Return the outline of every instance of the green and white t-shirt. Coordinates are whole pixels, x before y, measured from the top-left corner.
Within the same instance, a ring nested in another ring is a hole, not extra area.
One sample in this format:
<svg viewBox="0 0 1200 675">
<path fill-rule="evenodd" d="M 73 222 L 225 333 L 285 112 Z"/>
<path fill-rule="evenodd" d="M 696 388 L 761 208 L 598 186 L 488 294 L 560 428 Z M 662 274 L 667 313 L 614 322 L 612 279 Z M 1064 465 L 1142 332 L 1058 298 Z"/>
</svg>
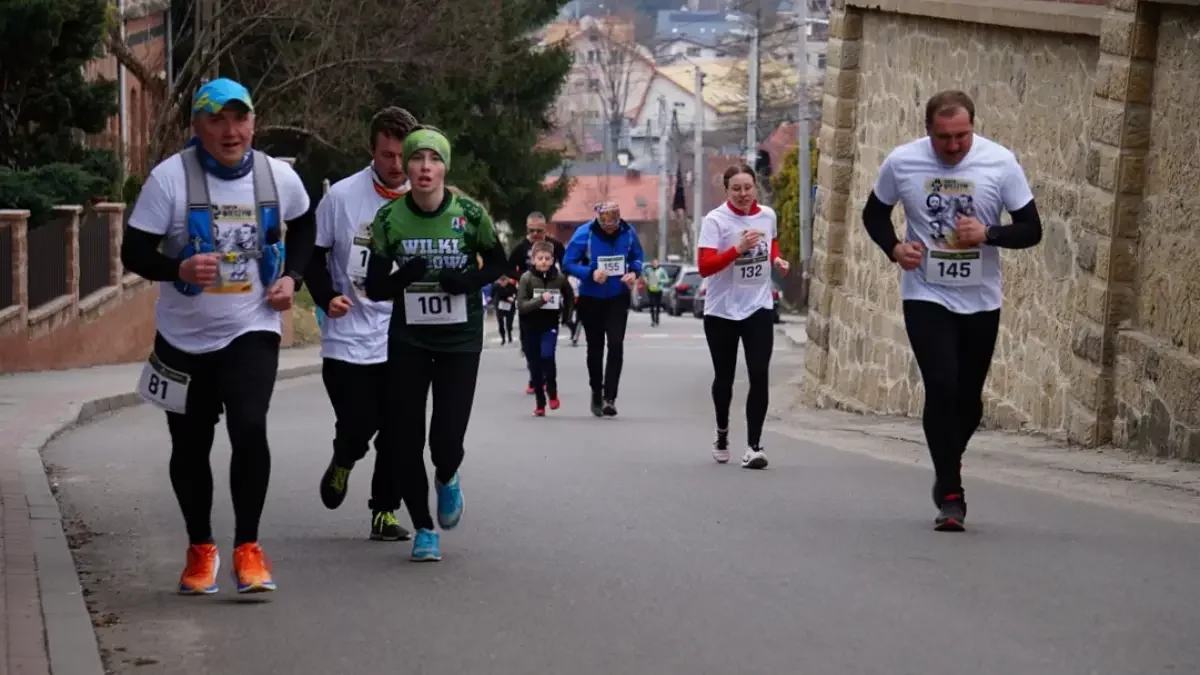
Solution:
<svg viewBox="0 0 1200 675">
<path fill-rule="evenodd" d="M 497 237 L 492 220 L 483 207 L 470 198 L 447 191 L 447 197 L 436 212 L 424 212 L 416 205 L 411 193 L 388 204 L 378 211 L 372 225 L 374 251 L 400 265 L 417 256 L 426 259 L 427 270 L 423 280 L 409 286 L 402 297 L 395 298 L 388 340 L 396 340 L 432 351 L 477 352 L 482 350 L 483 322 L 484 313 L 480 294 L 450 295 L 439 287 L 437 277 L 443 269 L 465 271 L 478 267 L 477 255 L 496 247 Z"/>
</svg>

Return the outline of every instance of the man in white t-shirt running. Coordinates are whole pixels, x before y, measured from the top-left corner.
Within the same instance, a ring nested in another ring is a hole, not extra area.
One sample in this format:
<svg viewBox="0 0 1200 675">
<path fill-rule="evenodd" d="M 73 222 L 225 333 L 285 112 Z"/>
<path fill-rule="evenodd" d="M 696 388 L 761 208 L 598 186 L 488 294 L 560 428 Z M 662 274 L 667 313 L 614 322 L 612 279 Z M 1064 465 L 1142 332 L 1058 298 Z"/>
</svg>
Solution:
<svg viewBox="0 0 1200 675">
<path fill-rule="evenodd" d="M 235 519 L 233 573 L 239 594 L 276 590 L 269 564 L 257 536 L 272 467 L 267 434 L 267 415 L 277 374 L 282 312 L 290 308 L 313 245 L 313 228 L 294 225 L 286 231 L 286 251 L 280 249 L 283 225 L 307 213 L 311 202 L 299 177 L 289 164 L 251 149 L 255 113 L 248 90 L 238 83 L 221 77 L 201 86 L 192 104 L 194 138 L 187 149 L 164 160 L 151 171 L 131 214 L 121 247 L 125 268 L 159 284 L 154 349 L 138 384 L 142 397 L 165 410 L 171 439 L 170 477 L 186 526 L 189 542 L 186 566 L 177 589 L 184 594 L 217 593 L 218 551 L 211 528 L 213 480 L 209 457 L 218 420 L 224 412 L 232 451 L 230 481 Z"/>
<path fill-rule="evenodd" d="M 405 194 L 410 187 L 403 169 L 403 143 L 418 121 L 403 108 L 389 107 L 375 114 L 370 126 L 372 161 L 367 167 L 333 185 L 317 207 L 316 248 L 305 276 L 315 303 L 328 314 L 322 326 L 322 378 L 336 416 L 333 455 L 320 481 L 320 496 L 326 508 L 337 509 L 346 496 L 351 469 L 365 456 L 374 437 L 376 454 L 368 506 L 372 512 L 370 538 L 379 541 L 404 541 L 412 537 L 394 515 L 401 505 L 399 470 L 392 447 L 384 437 L 388 390 L 387 349 L 392 302 L 373 302 L 366 297 L 365 282 L 371 247 L 371 227 L 378 209 Z"/>
<path fill-rule="evenodd" d="M 931 97 L 925 108 L 926 136 L 897 147 L 886 158 L 863 212 L 864 224 L 874 242 L 902 268 L 901 291 L 906 328 L 925 386 L 923 425 L 936 475 L 932 496 L 939 511 L 934 526 L 939 531 L 962 531 L 967 511 L 961 479 L 961 458 L 983 415 L 982 392 L 989 371 L 999 327 L 1002 297 L 1000 248 L 1025 249 L 1040 243 L 1043 228 L 1024 171 L 1010 150 L 974 132 L 975 107 L 971 98 L 961 91 L 946 91 Z M 889 218 L 896 203 L 902 203 L 907 221 L 905 241 L 898 241 Z M 1011 213 L 1012 225 L 1000 225 L 1002 210 Z"/>
</svg>

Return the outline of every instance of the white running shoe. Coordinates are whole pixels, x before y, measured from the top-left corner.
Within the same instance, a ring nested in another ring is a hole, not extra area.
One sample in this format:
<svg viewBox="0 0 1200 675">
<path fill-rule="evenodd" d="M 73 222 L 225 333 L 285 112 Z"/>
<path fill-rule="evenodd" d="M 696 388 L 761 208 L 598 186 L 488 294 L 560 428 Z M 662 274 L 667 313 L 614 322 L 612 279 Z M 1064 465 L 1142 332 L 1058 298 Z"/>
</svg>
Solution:
<svg viewBox="0 0 1200 675">
<path fill-rule="evenodd" d="M 747 449 L 746 453 L 742 457 L 742 467 L 752 469 L 762 469 L 767 467 L 768 463 L 767 457 L 761 447 L 752 447 Z"/>
<path fill-rule="evenodd" d="M 712 454 L 715 461 L 721 464 L 727 463 L 731 459 L 731 454 L 728 448 L 728 439 L 727 432 L 723 433 L 718 431 L 716 439 L 713 444 Z"/>
</svg>

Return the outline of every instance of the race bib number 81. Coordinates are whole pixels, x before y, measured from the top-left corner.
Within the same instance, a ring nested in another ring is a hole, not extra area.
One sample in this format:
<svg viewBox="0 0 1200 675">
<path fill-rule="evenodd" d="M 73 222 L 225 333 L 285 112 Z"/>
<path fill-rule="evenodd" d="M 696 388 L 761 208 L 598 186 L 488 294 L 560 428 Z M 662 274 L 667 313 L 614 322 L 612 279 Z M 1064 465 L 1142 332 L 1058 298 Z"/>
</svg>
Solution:
<svg viewBox="0 0 1200 675">
<path fill-rule="evenodd" d="M 182 414 L 186 412 L 187 395 L 191 376 L 169 368 L 160 362 L 156 354 L 152 353 L 144 367 L 139 380 L 138 392 L 146 402 L 167 411 Z"/>
<path fill-rule="evenodd" d="M 927 282 L 943 286 L 958 287 L 978 286 L 982 280 L 982 256 L 980 248 L 962 250 L 947 250 L 929 249 L 925 263 L 925 278 Z"/>
<path fill-rule="evenodd" d="M 467 322 L 466 304 L 467 300 L 466 296 L 453 296 L 440 289 L 436 283 L 411 284 L 405 291 L 404 296 L 406 323 L 412 325 L 437 325 L 458 324 Z"/>
</svg>

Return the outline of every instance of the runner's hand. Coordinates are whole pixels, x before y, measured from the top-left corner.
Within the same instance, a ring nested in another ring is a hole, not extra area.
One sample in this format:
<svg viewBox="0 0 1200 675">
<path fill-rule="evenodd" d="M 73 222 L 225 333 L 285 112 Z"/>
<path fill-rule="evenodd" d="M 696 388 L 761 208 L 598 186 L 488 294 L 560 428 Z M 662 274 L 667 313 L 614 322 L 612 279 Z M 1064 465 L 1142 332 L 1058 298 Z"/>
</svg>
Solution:
<svg viewBox="0 0 1200 675">
<path fill-rule="evenodd" d="M 636 274 L 632 272 L 624 274 L 621 279 L 624 284 L 632 286 L 636 280 Z"/>
<path fill-rule="evenodd" d="M 179 272 L 181 280 L 189 284 L 205 287 L 210 287 L 216 282 L 219 266 L 219 254 L 213 253 L 207 253 L 191 256 L 180 265 Z"/>
<path fill-rule="evenodd" d="M 962 214 L 957 214 L 956 237 L 956 243 L 958 248 L 971 248 L 983 243 L 986 239 L 986 227 L 974 217 L 965 216 Z"/>
<path fill-rule="evenodd" d="M 330 302 L 329 307 L 328 316 L 332 318 L 340 318 L 346 315 L 353 305 L 352 301 L 347 297 L 343 295 L 339 295 Z"/>
<path fill-rule="evenodd" d="M 739 254 L 743 254 L 757 246 L 761 237 L 759 232 L 752 230 L 743 231 L 740 242 L 735 246 Z"/>
<path fill-rule="evenodd" d="M 267 302 L 271 308 L 277 311 L 286 311 L 292 307 L 295 288 L 295 280 L 290 276 L 285 276 L 276 281 L 268 293 Z"/>
<path fill-rule="evenodd" d="M 924 251 L 923 245 L 919 242 L 903 242 L 895 246 L 893 250 L 893 257 L 904 271 L 910 271 L 919 267 Z"/>
<path fill-rule="evenodd" d="M 781 275 L 786 276 L 790 269 L 790 265 L 787 261 L 782 258 L 776 258 L 774 261 L 774 266 L 780 271 Z"/>
<path fill-rule="evenodd" d="M 541 301 L 544 303 L 548 303 L 551 301 L 552 295 L 547 292 L 543 292 L 541 296 Z"/>
<path fill-rule="evenodd" d="M 464 295 L 471 292 L 470 285 L 462 273 L 456 270 L 447 269 L 443 269 L 438 276 L 438 282 L 441 288 L 450 295 Z"/>
<path fill-rule="evenodd" d="M 607 281 L 608 275 L 603 269 L 597 269 L 593 272 L 592 277 L 595 282 L 602 284 Z"/>
</svg>

